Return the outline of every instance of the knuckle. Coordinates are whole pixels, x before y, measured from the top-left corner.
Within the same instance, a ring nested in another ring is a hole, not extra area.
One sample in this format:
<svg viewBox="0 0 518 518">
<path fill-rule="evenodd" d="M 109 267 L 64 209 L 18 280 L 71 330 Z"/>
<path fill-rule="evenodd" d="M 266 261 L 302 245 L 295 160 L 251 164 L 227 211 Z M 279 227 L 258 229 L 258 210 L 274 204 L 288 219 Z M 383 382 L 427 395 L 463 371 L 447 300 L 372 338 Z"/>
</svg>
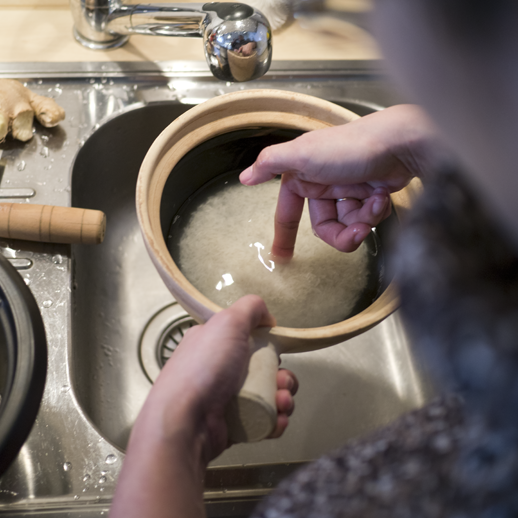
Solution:
<svg viewBox="0 0 518 518">
<path fill-rule="evenodd" d="M 274 152 L 271 147 L 265 147 L 259 154 L 256 161 L 257 165 L 258 165 L 262 168 L 268 168 L 275 160 Z"/>
<path fill-rule="evenodd" d="M 295 219 L 292 217 L 289 219 L 283 219 L 283 218 L 279 216 L 278 218 L 276 215 L 276 222 L 285 229 L 291 231 L 298 230 L 299 225 L 300 221 L 299 219 Z"/>
</svg>

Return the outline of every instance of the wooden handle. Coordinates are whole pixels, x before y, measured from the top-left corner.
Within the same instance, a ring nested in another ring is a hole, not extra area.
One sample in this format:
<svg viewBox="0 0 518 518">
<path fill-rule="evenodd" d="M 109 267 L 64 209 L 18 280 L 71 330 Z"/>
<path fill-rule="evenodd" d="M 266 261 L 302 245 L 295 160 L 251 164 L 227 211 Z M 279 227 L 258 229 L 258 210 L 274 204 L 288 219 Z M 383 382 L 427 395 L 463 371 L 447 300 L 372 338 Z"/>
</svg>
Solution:
<svg viewBox="0 0 518 518">
<path fill-rule="evenodd" d="M 104 239 L 106 224 L 106 217 L 103 212 L 95 210 L 44 205 L 13 203 L 0 203 L 0 237 L 54 243 L 77 244 L 100 244 Z"/>
<path fill-rule="evenodd" d="M 275 346 L 269 342 L 268 329 L 257 329 L 252 334 L 251 339 L 253 343 L 254 351 L 250 359 L 247 377 L 238 395 L 231 400 L 226 412 L 226 420 L 229 430 L 229 438 L 233 443 L 259 441 L 270 435 L 276 426 L 277 416 L 277 409 L 275 400 L 277 388 L 277 375 L 279 359 Z"/>
</svg>

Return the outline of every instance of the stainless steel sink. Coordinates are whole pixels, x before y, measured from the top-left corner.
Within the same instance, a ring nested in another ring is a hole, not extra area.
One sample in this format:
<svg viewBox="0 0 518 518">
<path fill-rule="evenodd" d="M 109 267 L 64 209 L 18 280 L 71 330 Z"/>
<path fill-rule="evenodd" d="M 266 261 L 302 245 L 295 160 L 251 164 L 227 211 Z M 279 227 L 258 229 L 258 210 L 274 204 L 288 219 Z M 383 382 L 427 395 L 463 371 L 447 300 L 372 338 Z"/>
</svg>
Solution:
<svg viewBox="0 0 518 518">
<path fill-rule="evenodd" d="M 54 131 L 38 127 L 34 139 L 26 145 L 10 142 L 0 145 L 7 166 L 0 188 L 0 196 L 11 198 L 25 188 L 23 201 L 76 206 L 103 210 L 109 218 L 105 243 L 97 246 L 58 246 L 2 242 L 3 253 L 25 269 L 20 270 L 40 304 L 49 340 L 49 376 L 43 403 L 35 427 L 15 463 L 0 481 L 0 515 L 100 516 L 108 510 L 131 427 L 158 372 L 191 321 L 163 285 L 145 251 L 134 209 L 134 194 L 139 165 L 153 140 L 167 124 L 194 104 L 246 86 L 219 83 L 199 64 L 57 64 L 44 70 L 35 65 L 3 66 L 0 77 L 18 77 L 40 93 L 53 95 L 67 110 L 67 120 Z M 246 516 L 261 497 L 298 466 L 423 404 L 431 392 L 414 357 L 397 312 L 367 333 L 342 344 L 316 352 L 285 356 L 282 364 L 296 372 L 302 383 L 289 429 L 281 439 L 246 445 L 235 445 L 212 463 L 205 483 L 208 516 Z M 376 64 L 361 62 L 275 63 L 269 75 L 245 88 L 279 88 L 312 94 L 343 105 L 363 115 L 398 101 Z"/>
</svg>

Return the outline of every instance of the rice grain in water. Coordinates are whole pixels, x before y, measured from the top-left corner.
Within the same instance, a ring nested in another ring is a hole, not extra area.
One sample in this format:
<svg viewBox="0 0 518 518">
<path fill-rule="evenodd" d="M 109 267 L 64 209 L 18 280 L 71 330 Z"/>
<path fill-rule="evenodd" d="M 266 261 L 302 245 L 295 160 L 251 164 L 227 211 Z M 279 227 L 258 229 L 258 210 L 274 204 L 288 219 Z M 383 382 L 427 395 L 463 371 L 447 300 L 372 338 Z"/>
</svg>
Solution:
<svg viewBox="0 0 518 518">
<path fill-rule="evenodd" d="M 274 217 L 280 182 L 275 180 L 250 188 L 237 183 L 225 181 L 224 188 L 210 194 L 188 217 L 177 244 L 177 262 L 184 275 L 198 290 L 218 305 L 226 308 L 245 294 L 253 293 L 262 297 L 279 325 L 300 328 L 325 326 L 344 320 L 352 311 L 368 282 L 368 249 L 364 243 L 354 253 L 342 253 L 327 245 L 313 234 L 306 204 L 300 225 L 293 259 L 287 264 L 277 264 L 269 252 L 273 241 Z"/>
</svg>

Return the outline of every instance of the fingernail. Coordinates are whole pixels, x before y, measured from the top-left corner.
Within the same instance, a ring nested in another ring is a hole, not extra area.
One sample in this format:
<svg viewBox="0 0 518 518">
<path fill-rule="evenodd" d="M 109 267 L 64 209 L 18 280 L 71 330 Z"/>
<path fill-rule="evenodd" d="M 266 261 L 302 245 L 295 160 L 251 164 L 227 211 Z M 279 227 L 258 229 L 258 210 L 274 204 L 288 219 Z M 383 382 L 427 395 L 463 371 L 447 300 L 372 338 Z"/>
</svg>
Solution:
<svg viewBox="0 0 518 518">
<path fill-rule="evenodd" d="M 253 174 L 253 166 L 250 166 L 250 167 L 246 169 L 240 174 L 239 179 L 242 184 L 248 184 L 252 178 Z"/>
<path fill-rule="evenodd" d="M 387 202 L 387 198 L 383 198 L 382 200 L 378 199 L 377 198 L 373 205 L 372 211 L 375 216 L 380 216 L 383 212 L 385 209 Z"/>
</svg>

